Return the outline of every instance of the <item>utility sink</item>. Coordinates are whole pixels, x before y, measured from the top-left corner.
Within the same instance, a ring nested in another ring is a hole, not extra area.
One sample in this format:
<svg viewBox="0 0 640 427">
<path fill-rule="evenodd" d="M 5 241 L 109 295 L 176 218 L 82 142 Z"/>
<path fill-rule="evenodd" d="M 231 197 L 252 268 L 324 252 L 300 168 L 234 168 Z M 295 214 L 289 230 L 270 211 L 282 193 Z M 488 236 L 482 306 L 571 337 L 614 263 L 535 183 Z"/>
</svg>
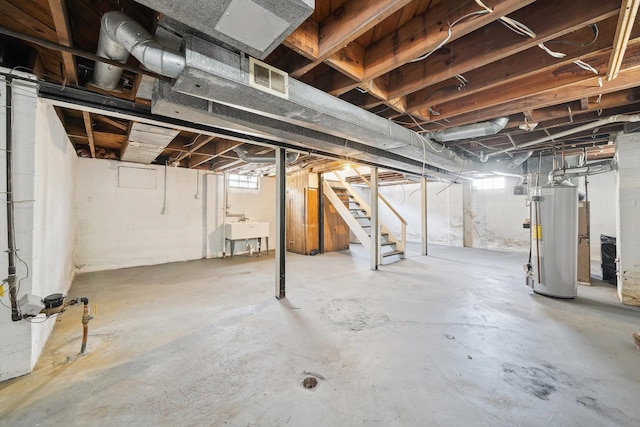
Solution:
<svg viewBox="0 0 640 427">
<path fill-rule="evenodd" d="M 225 223 L 225 237 L 229 240 L 236 240 L 256 238 L 267 237 L 269 234 L 269 222 L 238 222 L 236 223 Z"/>
</svg>

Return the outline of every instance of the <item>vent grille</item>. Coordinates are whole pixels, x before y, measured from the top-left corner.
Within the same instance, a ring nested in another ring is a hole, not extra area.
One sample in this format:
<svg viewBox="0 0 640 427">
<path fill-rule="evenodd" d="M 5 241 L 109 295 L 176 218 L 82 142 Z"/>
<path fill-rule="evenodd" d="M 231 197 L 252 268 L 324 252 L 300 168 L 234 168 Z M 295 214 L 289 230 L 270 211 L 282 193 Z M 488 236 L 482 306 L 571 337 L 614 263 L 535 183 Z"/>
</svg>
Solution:
<svg viewBox="0 0 640 427">
<path fill-rule="evenodd" d="M 288 74 L 260 61 L 250 57 L 249 67 L 250 65 L 250 86 L 260 90 L 282 98 L 288 99 Z"/>
</svg>

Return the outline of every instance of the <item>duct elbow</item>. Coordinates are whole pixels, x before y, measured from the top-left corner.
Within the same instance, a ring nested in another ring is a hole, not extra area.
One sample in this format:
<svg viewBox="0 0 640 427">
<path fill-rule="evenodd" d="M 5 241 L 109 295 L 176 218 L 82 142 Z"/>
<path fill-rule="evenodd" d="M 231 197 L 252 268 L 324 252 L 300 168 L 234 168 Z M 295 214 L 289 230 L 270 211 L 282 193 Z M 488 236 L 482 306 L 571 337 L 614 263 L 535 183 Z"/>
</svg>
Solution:
<svg viewBox="0 0 640 427">
<path fill-rule="evenodd" d="M 117 11 L 112 11 L 104 14 L 101 21 L 101 29 L 98 44 L 97 55 L 118 62 L 125 63 L 131 53 L 143 65 L 149 70 L 168 77 L 175 78 L 181 73 L 185 66 L 185 57 L 181 53 L 173 51 L 159 44 L 140 24 L 121 12 Z M 92 83 L 105 90 L 112 90 L 117 87 L 123 70 L 119 67 L 96 61 Z"/>
<path fill-rule="evenodd" d="M 510 118 L 506 117 L 501 117 L 487 122 L 487 134 L 485 135 L 491 135 L 496 134 L 502 130 L 503 130 L 505 126 L 506 126 Z"/>
<path fill-rule="evenodd" d="M 519 166 L 527 160 L 533 155 L 533 151 L 532 150 L 514 157 L 507 165 L 507 168 L 512 169 L 513 169 Z"/>
</svg>

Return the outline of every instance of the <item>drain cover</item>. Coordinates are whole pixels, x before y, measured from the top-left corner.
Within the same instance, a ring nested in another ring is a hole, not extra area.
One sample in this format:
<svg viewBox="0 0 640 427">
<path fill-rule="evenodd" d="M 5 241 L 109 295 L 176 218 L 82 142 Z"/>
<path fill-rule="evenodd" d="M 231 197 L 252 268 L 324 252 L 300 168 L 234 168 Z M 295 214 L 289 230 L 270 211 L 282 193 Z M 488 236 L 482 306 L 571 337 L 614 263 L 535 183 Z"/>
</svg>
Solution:
<svg viewBox="0 0 640 427">
<path fill-rule="evenodd" d="M 313 377 L 305 377 L 303 380 L 302 384 L 304 388 L 308 389 L 312 389 L 316 387 L 318 385 L 318 381 L 317 378 Z"/>
</svg>

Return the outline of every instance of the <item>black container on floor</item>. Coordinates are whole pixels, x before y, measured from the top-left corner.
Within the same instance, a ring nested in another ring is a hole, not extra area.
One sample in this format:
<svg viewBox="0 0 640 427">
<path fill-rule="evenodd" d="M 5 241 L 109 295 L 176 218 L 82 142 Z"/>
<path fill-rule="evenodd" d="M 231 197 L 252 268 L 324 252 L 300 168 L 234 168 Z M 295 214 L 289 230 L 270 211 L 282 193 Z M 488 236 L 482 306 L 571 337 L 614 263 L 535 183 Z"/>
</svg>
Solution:
<svg viewBox="0 0 640 427">
<path fill-rule="evenodd" d="M 617 285 L 616 264 L 615 265 L 616 253 L 616 238 L 610 236 L 602 235 L 600 236 L 601 246 L 602 274 L 603 280 L 613 285 Z"/>
</svg>

